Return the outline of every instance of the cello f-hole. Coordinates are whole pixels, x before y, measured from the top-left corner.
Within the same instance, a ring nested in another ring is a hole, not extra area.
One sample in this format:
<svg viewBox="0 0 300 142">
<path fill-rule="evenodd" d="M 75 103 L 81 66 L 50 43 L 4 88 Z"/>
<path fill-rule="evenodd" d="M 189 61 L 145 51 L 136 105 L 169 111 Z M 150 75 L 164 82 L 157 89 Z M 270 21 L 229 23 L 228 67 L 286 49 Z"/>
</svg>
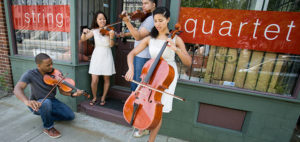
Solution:
<svg viewBox="0 0 300 142">
<path fill-rule="evenodd" d="M 153 90 L 149 89 L 150 93 L 149 94 L 151 95 L 148 95 L 148 102 L 152 103 L 150 102 L 152 102 L 150 99 L 152 95 L 152 91 Z"/>
</svg>

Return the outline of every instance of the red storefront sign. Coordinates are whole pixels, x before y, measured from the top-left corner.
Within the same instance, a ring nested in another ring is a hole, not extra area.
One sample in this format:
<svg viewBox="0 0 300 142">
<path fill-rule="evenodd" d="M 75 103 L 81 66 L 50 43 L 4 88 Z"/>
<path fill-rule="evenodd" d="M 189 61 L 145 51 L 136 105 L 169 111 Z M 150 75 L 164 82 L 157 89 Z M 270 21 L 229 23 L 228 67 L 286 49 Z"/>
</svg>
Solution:
<svg viewBox="0 0 300 142">
<path fill-rule="evenodd" d="M 179 23 L 181 24 L 183 32 L 180 36 L 187 43 L 195 43 L 237 48 L 273 52 L 296 54 L 300 54 L 300 12 L 283 12 L 265 11 L 220 9 L 202 8 L 194 8 L 182 7 L 180 10 Z"/>
<path fill-rule="evenodd" d="M 67 5 L 13 5 L 12 7 L 13 19 L 14 29 L 23 30 L 29 30 L 48 31 L 69 32 L 70 32 L 70 7 Z"/>
</svg>

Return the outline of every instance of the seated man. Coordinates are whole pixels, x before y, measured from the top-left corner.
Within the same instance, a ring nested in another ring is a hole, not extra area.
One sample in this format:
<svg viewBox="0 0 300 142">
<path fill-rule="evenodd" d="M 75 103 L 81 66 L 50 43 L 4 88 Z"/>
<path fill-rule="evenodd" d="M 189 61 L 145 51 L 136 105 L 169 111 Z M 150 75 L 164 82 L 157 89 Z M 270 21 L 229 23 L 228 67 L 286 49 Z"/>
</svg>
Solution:
<svg viewBox="0 0 300 142">
<path fill-rule="evenodd" d="M 43 79 L 44 75 L 53 71 L 52 64 L 52 60 L 47 54 L 41 53 L 35 57 L 35 61 L 37 65 L 37 68 L 28 71 L 24 73 L 19 81 L 16 85 L 14 89 L 14 93 L 18 99 L 22 101 L 36 115 L 40 115 L 43 122 L 44 130 L 42 131 L 52 138 L 57 138 L 61 136 L 60 132 L 54 128 L 54 121 L 73 120 L 75 116 L 73 111 L 65 104 L 55 98 L 56 92 L 56 87 L 45 100 L 42 104 L 41 102 L 50 91 L 54 87 L 44 83 Z M 62 91 L 64 90 L 59 89 L 60 93 L 67 96 L 80 96 L 83 92 L 82 90 L 78 90 L 74 93 L 69 93 Z M 31 87 L 31 95 L 29 100 L 25 95 L 24 90 L 29 83 Z"/>
</svg>

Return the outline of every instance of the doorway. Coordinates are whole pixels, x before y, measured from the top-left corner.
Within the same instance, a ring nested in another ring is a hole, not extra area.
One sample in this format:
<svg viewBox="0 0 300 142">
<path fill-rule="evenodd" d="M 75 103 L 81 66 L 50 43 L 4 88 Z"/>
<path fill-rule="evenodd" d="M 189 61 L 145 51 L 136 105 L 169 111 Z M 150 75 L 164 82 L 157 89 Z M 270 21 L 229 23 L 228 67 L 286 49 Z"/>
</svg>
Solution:
<svg viewBox="0 0 300 142">
<path fill-rule="evenodd" d="M 118 40 L 118 44 L 115 51 L 115 60 L 116 66 L 115 85 L 126 87 L 130 87 L 130 82 L 126 81 L 122 76 L 125 75 L 128 69 L 127 62 L 127 56 L 130 51 L 134 48 L 134 39 L 132 38 L 126 38 L 124 39 L 120 39 Z M 142 0 L 117 0 L 117 13 L 118 15 L 124 10 L 128 12 L 129 13 L 133 12 L 139 9 L 140 11 L 142 8 Z M 123 23 L 117 27 L 119 33 L 120 32 L 128 32 L 128 30 L 125 24 Z M 170 0 L 163 1 L 161 0 L 157 0 L 157 4 L 158 6 L 162 5 L 166 5 L 168 8 L 170 5 Z M 133 26 L 135 27 L 139 27 L 141 23 L 141 22 L 137 20 L 138 21 L 132 21 Z"/>
<path fill-rule="evenodd" d="M 115 50 L 115 60 L 116 66 L 115 85 L 126 87 L 130 87 L 130 82 L 126 81 L 122 76 L 125 75 L 128 69 L 127 62 L 127 56 L 130 51 L 134 48 L 134 39 L 132 38 L 122 38 L 118 40 L 116 49 Z M 118 0 L 117 13 L 118 14 L 119 14 L 124 10 L 130 13 L 137 10 L 142 8 L 142 4 L 141 0 Z M 119 31 L 117 32 L 128 32 L 128 30 L 125 24 L 123 22 L 122 24 L 117 27 L 117 28 Z M 138 21 L 132 21 L 132 24 L 136 26 L 135 27 L 140 25 L 140 22 Z"/>
</svg>

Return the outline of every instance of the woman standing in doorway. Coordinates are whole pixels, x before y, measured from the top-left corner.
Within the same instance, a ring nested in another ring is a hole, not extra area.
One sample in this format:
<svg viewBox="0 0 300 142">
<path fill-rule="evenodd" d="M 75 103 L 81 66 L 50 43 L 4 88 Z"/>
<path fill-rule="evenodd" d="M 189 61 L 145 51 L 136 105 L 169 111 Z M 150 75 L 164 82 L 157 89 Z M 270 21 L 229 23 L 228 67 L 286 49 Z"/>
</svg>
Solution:
<svg viewBox="0 0 300 142">
<path fill-rule="evenodd" d="M 92 54 L 92 55 L 89 68 L 89 74 L 91 74 L 91 86 L 93 98 L 90 103 L 90 105 L 95 105 L 95 104 L 97 100 L 97 89 L 99 80 L 99 76 L 103 76 L 104 80 L 103 94 L 102 95 L 100 105 L 105 105 L 105 98 L 107 94 L 110 84 L 110 75 L 115 74 L 115 70 L 113 58 L 111 48 L 114 44 L 114 32 L 113 30 L 109 31 L 109 36 L 100 34 L 100 30 L 106 26 L 107 22 L 107 18 L 103 12 L 99 11 L 95 15 L 93 19 L 92 26 L 92 30 L 87 29 L 83 29 L 83 33 L 81 36 L 81 40 L 84 41 L 94 37 L 95 44 L 95 48 Z"/>
<path fill-rule="evenodd" d="M 152 30 L 150 35 L 142 40 L 140 44 L 129 53 L 127 57 L 127 61 L 129 69 L 126 74 L 125 79 L 130 82 L 133 78 L 134 65 L 133 62 L 134 57 L 137 55 L 147 47 L 149 46 L 149 51 L 152 58 L 156 58 L 161 49 L 166 41 L 170 42 L 161 57 L 170 65 L 174 68 L 175 74 L 174 79 L 168 89 L 165 90 L 166 93 L 174 94 L 177 82 L 178 76 L 178 71 L 175 60 L 175 53 L 179 57 L 183 64 L 187 66 L 191 66 L 192 60 L 186 49 L 183 41 L 180 37 L 176 36 L 172 39 L 168 38 L 169 31 L 168 24 L 170 20 L 170 13 L 168 9 L 164 7 L 158 7 L 153 13 L 155 27 Z M 166 94 L 162 94 L 161 102 L 163 105 L 163 112 L 168 113 L 172 110 L 173 98 L 172 96 Z M 154 142 L 157 135 L 160 129 L 162 123 L 161 119 L 159 123 L 154 129 L 150 130 L 149 142 Z"/>
</svg>

